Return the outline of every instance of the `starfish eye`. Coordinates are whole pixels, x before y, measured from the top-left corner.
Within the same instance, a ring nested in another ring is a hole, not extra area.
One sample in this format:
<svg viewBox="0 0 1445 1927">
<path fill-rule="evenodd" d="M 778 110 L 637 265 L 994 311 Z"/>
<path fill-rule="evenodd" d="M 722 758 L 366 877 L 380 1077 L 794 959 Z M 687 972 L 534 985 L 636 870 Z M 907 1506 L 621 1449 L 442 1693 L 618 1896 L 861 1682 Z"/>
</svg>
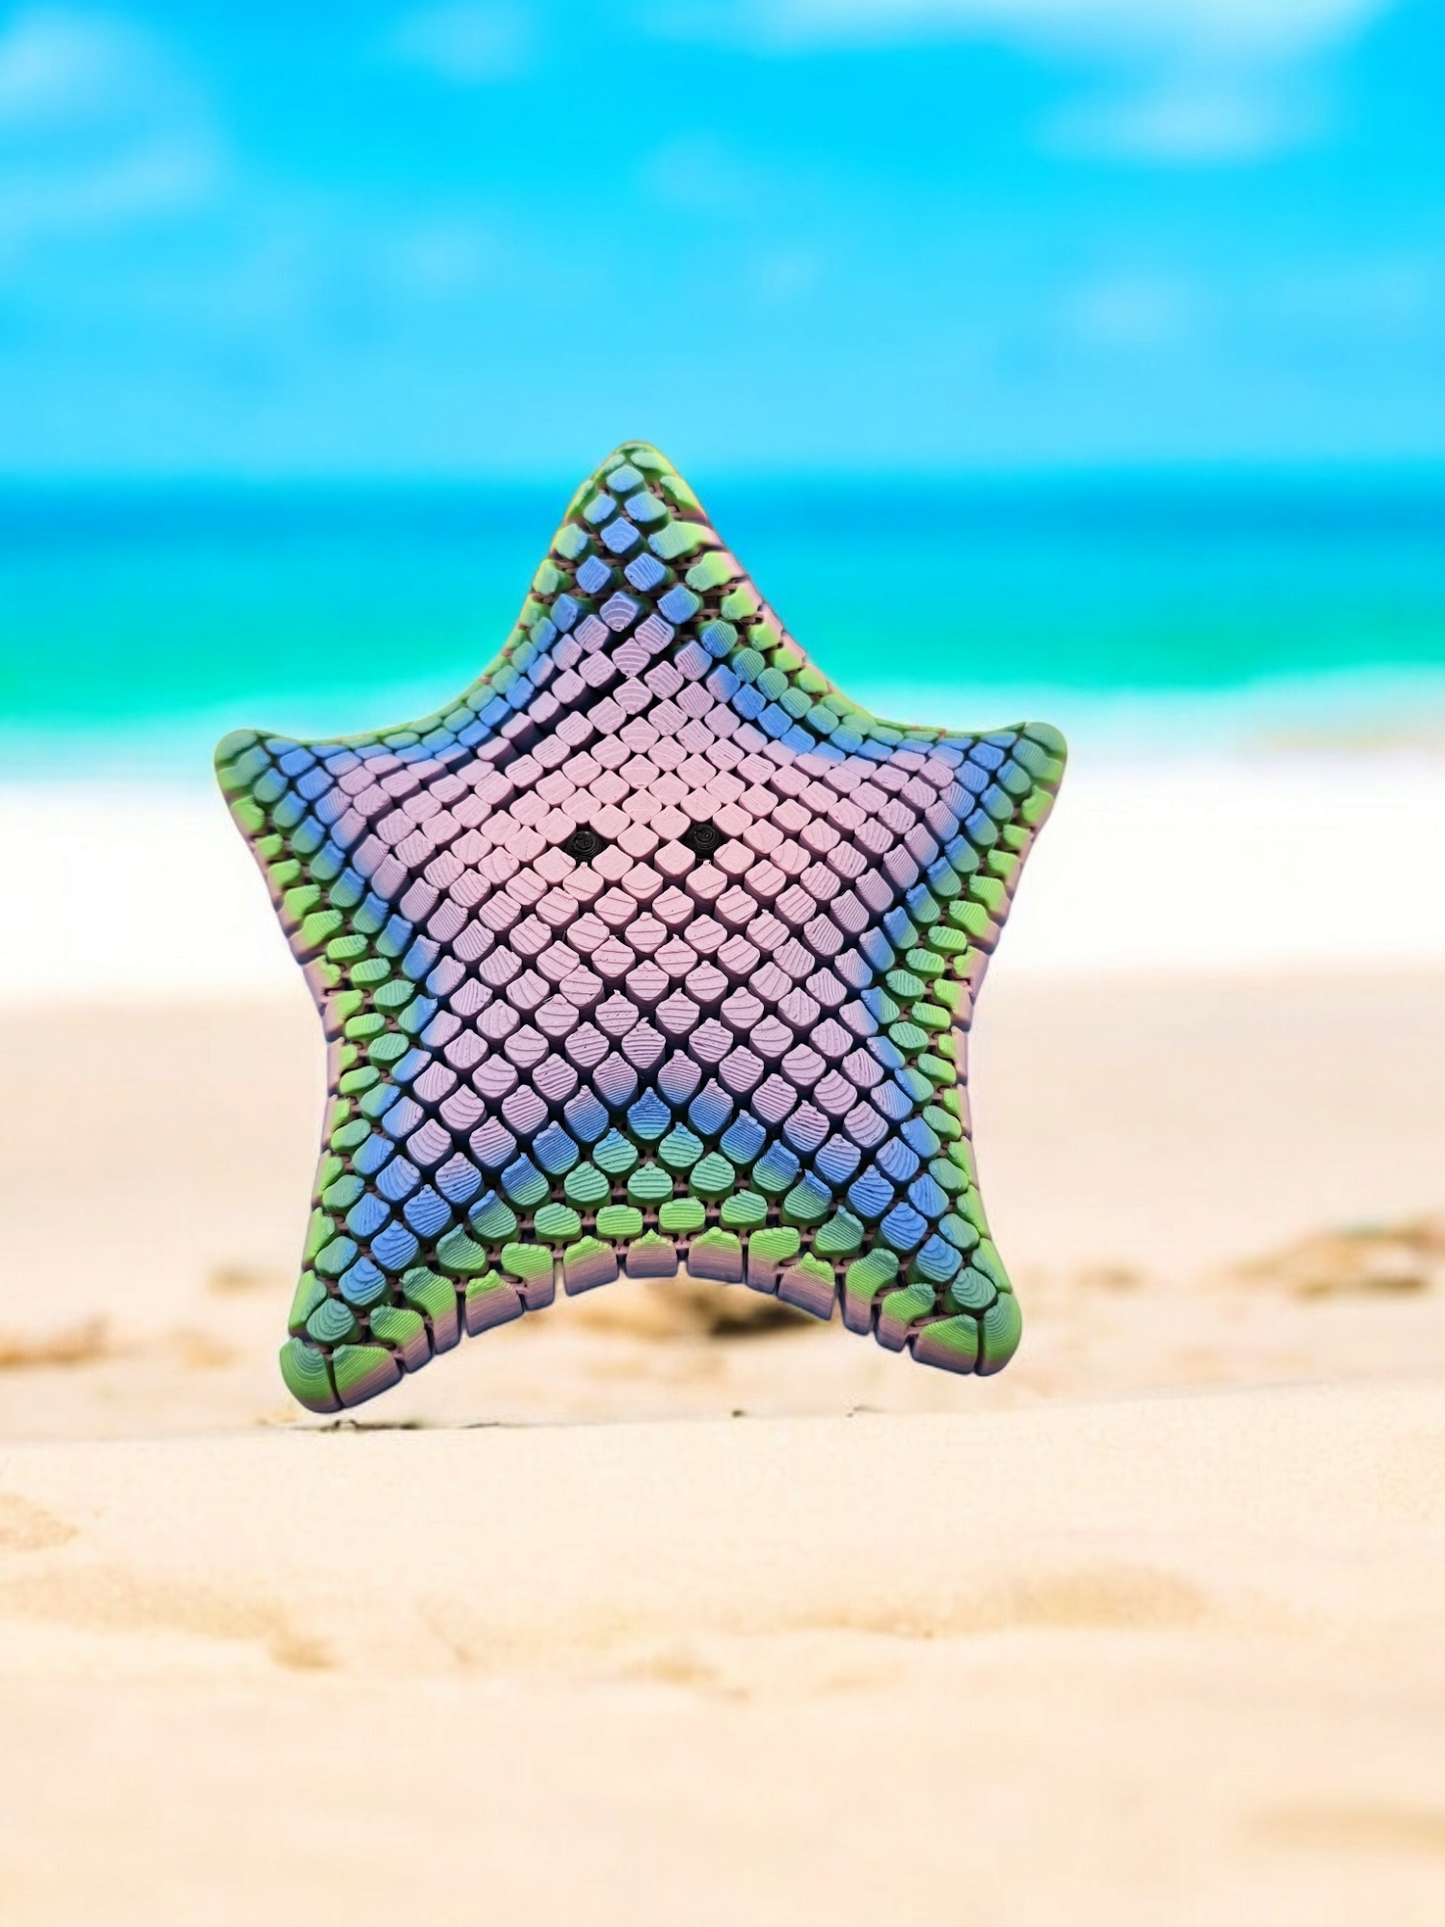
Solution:
<svg viewBox="0 0 1445 1927">
<path fill-rule="evenodd" d="M 711 856 L 726 840 L 723 832 L 710 822 L 695 822 L 679 839 L 682 845 L 701 857 Z"/>
<path fill-rule="evenodd" d="M 561 846 L 566 853 L 580 862 L 589 861 L 602 849 L 604 840 L 597 832 L 585 825 L 580 825 Z"/>
</svg>

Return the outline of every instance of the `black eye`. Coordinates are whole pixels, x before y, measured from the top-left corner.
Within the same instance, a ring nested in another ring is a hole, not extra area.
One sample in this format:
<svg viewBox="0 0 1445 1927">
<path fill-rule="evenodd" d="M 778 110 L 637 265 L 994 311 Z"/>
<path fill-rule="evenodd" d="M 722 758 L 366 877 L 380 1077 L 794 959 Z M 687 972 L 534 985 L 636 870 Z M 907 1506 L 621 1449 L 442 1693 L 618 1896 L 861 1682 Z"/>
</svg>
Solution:
<svg viewBox="0 0 1445 1927">
<path fill-rule="evenodd" d="M 700 857 L 707 857 L 714 853 L 726 839 L 721 831 L 710 822 L 696 822 L 678 839 L 687 848 Z"/>
<path fill-rule="evenodd" d="M 585 825 L 580 825 L 560 847 L 576 860 L 585 862 L 597 854 L 603 846 L 603 839 L 593 830 Z"/>
</svg>

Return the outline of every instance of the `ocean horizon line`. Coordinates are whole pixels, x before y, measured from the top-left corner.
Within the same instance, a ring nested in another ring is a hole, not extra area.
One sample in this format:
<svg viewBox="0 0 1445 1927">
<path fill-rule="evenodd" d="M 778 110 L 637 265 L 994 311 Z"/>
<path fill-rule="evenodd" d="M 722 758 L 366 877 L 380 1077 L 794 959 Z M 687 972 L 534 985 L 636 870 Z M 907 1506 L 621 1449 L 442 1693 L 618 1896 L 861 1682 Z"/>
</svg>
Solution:
<svg viewBox="0 0 1445 1927">
<path fill-rule="evenodd" d="M 761 465 L 748 461 L 695 459 L 688 464 L 692 476 L 707 485 L 764 492 L 796 488 L 830 489 L 914 481 L 933 487 L 1126 485 L 1146 480 L 1175 485 L 1337 487 L 1363 482 L 1400 482 L 1445 490 L 1445 452 L 1434 453 L 1290 455 L 1171 455 L 937 462 L 876 459 L 802 461 Z M 93 468 L 0 466 L 0 495 L 199 491 L 257 493 L 463 491 L 574 489 L 613 451 L 604 449 L 571 465 L 348 466 L 344 465 L 249 466 L 244 464 L 106 465 Z"/>
</svg>

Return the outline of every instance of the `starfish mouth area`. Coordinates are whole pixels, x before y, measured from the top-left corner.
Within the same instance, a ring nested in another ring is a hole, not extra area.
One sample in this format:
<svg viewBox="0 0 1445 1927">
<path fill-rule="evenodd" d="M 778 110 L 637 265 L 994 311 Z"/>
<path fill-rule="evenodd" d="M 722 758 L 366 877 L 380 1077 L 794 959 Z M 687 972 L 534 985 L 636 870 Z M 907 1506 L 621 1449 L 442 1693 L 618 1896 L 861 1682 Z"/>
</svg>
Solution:
<svg viewBox="0 0 1445 1927">
<path fill-rule="evenodd" d="M 972 1149 L 966 1052 L 974 1005 L 1028 855 L 1063 778 L 1064 742 L 1044 723 L 973 734 L 879 722 L 810 664 L 714 531 L 696 497 L 655 448 L 627 443 L 575 495 L 501 656 L 447 711 L 369 737 L 304 743 L 242 730 L 219 745 L 218 776 L 319 1005 L 329 1045 L 330 1110 L 282 1373 L 301 1404 L 326 1413 L 372 1398 L 459 1341 L 620 1277 L 691 1277 L 751 1288 L 956 1373 L 1000 1370 L 1019 1342 L 1020 1313 L 984 1214 Z"/>
</svg>

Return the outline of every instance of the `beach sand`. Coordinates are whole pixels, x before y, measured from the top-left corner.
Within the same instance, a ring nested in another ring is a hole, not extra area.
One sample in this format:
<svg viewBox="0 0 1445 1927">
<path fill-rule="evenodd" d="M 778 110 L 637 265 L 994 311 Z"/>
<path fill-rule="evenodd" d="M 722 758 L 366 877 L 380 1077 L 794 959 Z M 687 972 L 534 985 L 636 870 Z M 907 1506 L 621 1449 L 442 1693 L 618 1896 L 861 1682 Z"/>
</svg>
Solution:
<svg viewBox="0 0 1445 1927">
<path fill-rule="evenodd" d="M 951 1379 L 814 1321 L 757 1322 L 760 1301 L 738 1289 L 616 1285 L 464 1346 L 338 1427 L 291 1408 L 274 1370 L 308 1198 L 321 1098 L 320 1038 L 300 984 L 267 1002 L 6 1010 L 0 1020 L 7 1097 L 0 1113 L 0 1921 L 1000 1922 L 1439 1922 L 1445 1889 L 1445 972 L 1350 972 L 1347 944 L 1336 975 L 991 983 L 973 1049 L 982 1186 L 1026 1316 L 1022 1352 L 998 1380 Z"/>
</svg>

